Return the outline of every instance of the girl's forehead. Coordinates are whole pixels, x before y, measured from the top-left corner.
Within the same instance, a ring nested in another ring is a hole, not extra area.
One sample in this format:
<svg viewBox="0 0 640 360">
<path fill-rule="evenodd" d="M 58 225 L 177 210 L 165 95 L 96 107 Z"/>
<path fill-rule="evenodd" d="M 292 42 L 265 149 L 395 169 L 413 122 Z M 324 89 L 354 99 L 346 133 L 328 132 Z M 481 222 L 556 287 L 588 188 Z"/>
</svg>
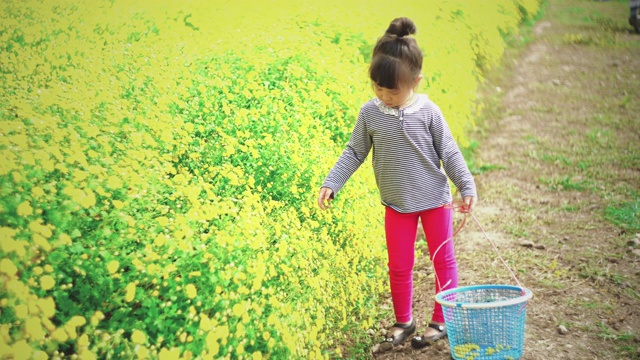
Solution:
<svg viewBox="0 0 640 360">
<path fill-rule="evenodd" d="M 395 88 L 387 88 L 379 85 L 374 82 L 374 86 L 381 90 L 392 91 L 400 91 L 405 90 L 401 87 Z"/>
</svg>

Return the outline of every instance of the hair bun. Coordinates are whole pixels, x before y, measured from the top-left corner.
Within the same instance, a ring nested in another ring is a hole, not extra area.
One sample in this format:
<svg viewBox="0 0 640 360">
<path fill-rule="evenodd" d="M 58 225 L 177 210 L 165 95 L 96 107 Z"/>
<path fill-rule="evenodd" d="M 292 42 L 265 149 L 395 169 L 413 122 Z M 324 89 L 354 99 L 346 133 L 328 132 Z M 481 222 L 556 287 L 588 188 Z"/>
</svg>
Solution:
<svg viewBox="0 0 640 360">
<path fill-rule="evenodd" d="M 417 30 L 416 26 L 412 20 L 405 17 L 400 17 L 402 18 L 397 18 L 392 21 L 389 26 L 385 33 L 395 35 L 398 37 L 402 37 L 415 34 Z"/>
</svg>

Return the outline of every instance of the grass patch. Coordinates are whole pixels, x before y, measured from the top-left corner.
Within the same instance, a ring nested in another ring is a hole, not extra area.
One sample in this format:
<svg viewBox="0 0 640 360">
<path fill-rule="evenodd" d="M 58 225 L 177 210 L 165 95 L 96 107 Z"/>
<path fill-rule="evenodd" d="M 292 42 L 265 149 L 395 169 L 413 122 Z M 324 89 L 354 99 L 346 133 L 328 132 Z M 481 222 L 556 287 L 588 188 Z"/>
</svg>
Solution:
<svg viewBox="0 0 640 360">
<path fill-rule="evenodd" d="M 624 32 L 628 31 L 628 26 L 623 26 L 621 21 L 612 18 L 607 16 L 591 16 L 591 20 L 597 24 L 600 30 L 611 33 Z"/>
<path fill-rule="evenodd" d="M 640 300 L 640 294 L 636 291 L 633 289 L 629 287 L 627 287 L 622 290 L 622 292 L 623 294 L 631 299 Z"/>
<path fill-rule="evenodd" d="M 624 333 L 612 332 L 609 328 L 605 323 L 601 321 L 599 325 L 600 331 L 597 336 L 607 339 L 617 341 L 625 341 L 634 340 L 636 334 L 629 332 Z"/>
<path fill-rule="evenodd" d="M 598 330 L 596 335 L 604 339 L 613 341 L 617 343 L 616 349 L 621 355 L 624 354 L 626 359 L 638 359 L 636 339 L 638 334 L 634 332 L 621 332 L 612 330 L 606 323 L 600 321 L 597 326 Z"/>
<path fill-rule="evenodd" d="M 571 204 L 569 204 L 560 208 L 561 211 L 566 212 L 577 212 L 581 209 L 579 206 Z"/>
<path fill-rule="evenodd" d="M 582 301 L 577 304 L 578 306 L 589 309 L 601 309 L 610 311 L 614 309 L 613 306 L 607 303 L 604 303 L 596 301 Z"/>
<path fill-rule="evenodd" d="M 591 166 L 591 162 L 589 161 L 579 161 L 577 165 L 578 169 L 583 170 L 588 170 Z"/>
<path fill-rule="evenodd" d="M 570 299 L 567 304 L 572 307 L 577 306 L 587 309 L 600 309 L 610 311 L 614 309 L 614 307 L 610 304 L 598 301 L 586 301 L 582 300 L 582 301 L 574 299 Z"/>
<path fill-rule="evenodd" d="M 529 236 L 529 235 L 526 229 L 526 226 L 522 226 L 519 224 L 508 224 L 504 226 L 505 231 L 509 234 L 515 237 L 520 238 L 525 238 Z"/>
<path fill-rule="evenodd" d="M 566 175 L 564 176 L 553 176 L 549 178 L 541 177 L 540 182 L 554 190 L 577 191 L 586 191 L 589 187 L 589 182 L 586 180 L 574 180 L 573 176 Z"/>
<path fill-rule="evenodd" d="M 566 288 L 566 285 L 562 283 L 557 280 L 549 279 L 539 279 L 539 284 L 547 288 L 562 289 Z"/>
<path fill-rule="evenodd" d="M 605 211 L 605 217 L 614 224 L 628 231 L 636 231 L 640 230 L 640 199 L 637 198 L 633 201 L 632 201 L 618 205 L 607 207 Z"/>
<path fill-rule="evenodd" d="M 563 38 L 563 43 L 571 45 L 588 45 L 593 46 L 614 45 L 618 43 L 617 37 L 615 34 L 607 32 L 598 32 L 596 33 L 587 34 L 581 33 L 575 33 L 565 34 Z"/>
<path fill-rule="evenodd" d="M 587 132 L 587 137 L 590 142 L 597 144 L 602 147 L 607 148 L 613 148 L 613 141 L 611 131 L 607 129 L 594 129 Z"/>
<path fill-rule="evenodd" d="M 596 263 L 597 264 L 580 264 L 580 272 L 577 274 L 582 278 L 589 279 L 595 282 L 607 282 L 612 284 L 618 286 L 624 283 L 625 281 L 629 281 L 630 279 L 613 271 L 608 268 L 605 268 L 600 265 Z"/>
<path fill-rule="evenodd" d="M 480 164 L 478 161 L 478 157 L 477 155 L 479 143 L 476 141 L 471 141 L 467 147 L 461 147 L 461 151 L 469 168 L 470 171 L 473 175 L 477 175 L 496 170 L 506 169 L 506 167 L 502 165 L 492 164 Z"/>
<path fill-rule="evenodd" d="M 552 153 L 548 154 L 543 154 L 540 159 L 548 163 L 552 163 L 558 165 L 571 165 L 572 161 L 563 155 L 561 154 L 555 153 Z"/>
</svg>

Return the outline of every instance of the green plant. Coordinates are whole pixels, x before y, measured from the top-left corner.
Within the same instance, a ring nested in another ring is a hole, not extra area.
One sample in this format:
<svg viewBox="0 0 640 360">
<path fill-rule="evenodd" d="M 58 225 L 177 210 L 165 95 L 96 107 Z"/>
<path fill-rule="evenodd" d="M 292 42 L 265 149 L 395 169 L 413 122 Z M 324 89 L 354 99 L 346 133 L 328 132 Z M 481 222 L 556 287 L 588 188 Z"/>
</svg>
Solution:
<svg viewBox="0 0 640 360">
<path fill-rule="evenodd" d="M 579 191 L 583 191 L 587 189 L 589 185 L 589 181 L 585 179 L 583 180 L 574 180 L 573 176 L 568 175 L 564 176 L 553 176 L 548 178 L 542 177 L 538 180 L 542 183 L 554 190 L 565 190 L 569 191 L 572 190 Z"/>
<path fill-rule="evenodd" d="M 617 225 L 629 231 L 635 231 L 640 230 L 640 199 L 637 198 L 634 200 L 617 205 L 608 206 L 605 210 L 605 217 Z"/>
</svg>

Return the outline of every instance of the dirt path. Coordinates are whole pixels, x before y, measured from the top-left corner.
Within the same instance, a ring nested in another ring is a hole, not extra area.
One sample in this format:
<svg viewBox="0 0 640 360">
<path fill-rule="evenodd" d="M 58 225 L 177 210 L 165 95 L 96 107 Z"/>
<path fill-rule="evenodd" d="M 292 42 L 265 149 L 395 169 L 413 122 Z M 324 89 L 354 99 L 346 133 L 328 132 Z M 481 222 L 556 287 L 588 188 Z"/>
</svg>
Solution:
<svg viewBox="0 0 640 360">
<path fill-rule="evenodd" d="M 476 138 L 481 145 L 477 150 L 476 171 L 481 201 L 475 214 L 526 287 L 536 294 L 528 306 L 524 359 L 640 359 L 640 249 L 627 243 L 637 241 L 640 183 L 640 36 L 631 33 L 626 23 L 626 2 L 603 2 L 572 0 L 551 0 L 545 15 L 531 31 L 532 41 L 525 49 L 507 53 L 505 69 L 491 77 L 482 95 L 489 106 Z M 476 226 L 469 222 L 456 241 L 461 285 L 492 283 L 513 284 L 506 269 L 501 265 Z M 425 313 L 431 312 L 433 277 L 426 255 L 416 270 L 415 312 L 421 332 L 425 326 Z M 407 344 L 387 353 L 374 355 L 378 359 L 450 359 L 448 343 L 444 340 L 427 349 L 416 351 Z M 616 219 L 617 226 L 605 217 Z"/>
</svg>

